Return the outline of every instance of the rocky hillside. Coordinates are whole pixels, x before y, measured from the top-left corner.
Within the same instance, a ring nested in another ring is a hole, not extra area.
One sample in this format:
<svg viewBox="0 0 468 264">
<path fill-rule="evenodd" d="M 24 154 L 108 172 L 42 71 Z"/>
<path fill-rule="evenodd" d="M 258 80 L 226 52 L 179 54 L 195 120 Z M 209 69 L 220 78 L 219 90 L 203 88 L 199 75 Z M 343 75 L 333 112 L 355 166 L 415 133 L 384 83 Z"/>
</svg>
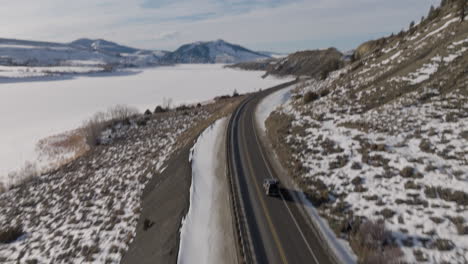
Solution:
<svg viewBox="0 0 468 264">
<path fill-rule="evenodd" d="M 285 58 L 273 59 L 262 61 L 241 63 L 229 66 L 235 68 L 239 68 L 247 70 L 265 70 L 267 75 L 273 75 L 284 76 L 289 75 L 302 76 L 306 76 L 323 79 L 326 78 L 329 73 L 342 67 L 345 62 L 343 58 L 343 54 L 333 47 L 325 50 L 320 50 L 302 51 L 291 54 Z"/>
<path fill-rule="evenodd" d="M 270 58 L 269 56 L 253 51 L 247 49 L 238 45 L 233 44 L 220 40 L 215 41 L 203 42 L 197 42 L 181 46 L 176 51 L 166 54 L 162 59 L 163 63 L 175 64 L 188 63 L 235 63 L 249 61 L 253 61 Z"/>
<path fill-rule="evenodd" d="M 445 0 L 441 7 L 432 9 L 425 20 L 416 25 L 412 23 L 409 30 L 361 45 L 356 51 L 352 64 L 330 74 L 325 80 L 312 79 L 297 86 L 287 104 L 272 115 L 267 121 L 270 139 L 284 164 L 338 236 L 346 239 L 362 263 L 466 263 L 468 258 L 468 27 L 464 11 L 468 7 L 466 1 Z"/>
<path fill-rule="evenodd" d="M 133 48 L 126 46 L 120 45 L 114 42 L 107 41 L 102 39 L 91 39 L 84 38 L 73 41 L 69 45 L 80 48 L 93 50 L 95 51 L 113 54 L 132 53 L 139 51 L 138 49 Z"/>
</svg>

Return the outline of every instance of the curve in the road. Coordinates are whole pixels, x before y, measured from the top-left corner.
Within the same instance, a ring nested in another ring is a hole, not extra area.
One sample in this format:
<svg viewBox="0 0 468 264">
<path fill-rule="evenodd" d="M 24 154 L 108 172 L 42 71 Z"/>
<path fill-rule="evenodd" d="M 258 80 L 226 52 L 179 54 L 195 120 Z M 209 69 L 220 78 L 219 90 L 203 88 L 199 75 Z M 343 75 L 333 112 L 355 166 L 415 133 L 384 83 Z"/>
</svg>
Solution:
<svg viewBox="0 0 468 264">
<path fill-rule="evenodd" d="M 290 82 L 250 96 L 240 105 L 231 118 L 228 128 L 228 160 L 230 177 L 235 184 L 241 215 L 240 220 L 244 226 L 241 236 L 249 236 L 242 240 L 247 245 L 241 245 L 244 249 L 245 261 L 249 263 L 281 263 L 285 264 L 306 263 L 333 263 L 328 256 L 315 232 L 308 224 L 295 201 L 287 200 L 282 194 L 278 198 L 266 196 L 262 190 L 261 184 L 264 178 L 278 178 L 260 142 L 255 123 L 255 109 L 260 100 L 271 93 L 290 86 L 294 82 Z"/>
</svg>

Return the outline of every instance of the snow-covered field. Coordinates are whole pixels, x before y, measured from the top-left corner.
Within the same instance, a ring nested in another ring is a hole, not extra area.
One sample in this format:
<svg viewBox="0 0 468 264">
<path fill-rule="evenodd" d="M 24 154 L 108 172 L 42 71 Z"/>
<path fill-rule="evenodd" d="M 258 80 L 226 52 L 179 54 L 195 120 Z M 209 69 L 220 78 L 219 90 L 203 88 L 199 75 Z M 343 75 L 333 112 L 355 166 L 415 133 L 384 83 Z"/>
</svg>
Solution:
<svg viewBox="0 0 468 264">
<path fill-rule="evenodd" d="M 221 192 L 221 185 L 216 175 L 216 171 L 218 160 L 218 152 L 222 143 L 222 137 L 226 122 L 226 117 L 215 122 L 212 126 L 208 128 L 201 134 L 192 150 L 191 156 L 192 166 L 192 184 L 190 190 L 190 208 L 182 224 L 180 244 L 178 259 L 178 264 L 191 263 L 222 263 L 224 255 L 221 249 L 224 239 L 225 241 L 223 228 L 220 224 L 217 207 L 218 199 Z"/>
<path fill-rule="evenodd" d="M 192 103 L 209 100 L 216 96 L 227 94 L 232 94 L 235 89 L 240 93 L 254 91 L 276 85 L 287 80 L 269 78 L 265 79 L 260 78 L 263 72 L 250 72 L 227 69 L 223 69 L 223 65 L 182 65 L 174 67 L 164 67 L 145 69 L 133 74 L 119 74 L 87 76 L 82 76 L 71 79 L 61 80 L 45 80 L 33 82 L 17 82 L 0 84 L 0 120 L 1 124 L 0 151 L 0 182 L 7 182 L 7 174 L 23 165 L 27 160 L 35 161 L 37 157 L 35 146 L 40 139 L 79 127 L 83 121 L 98 111 L 105 111 L 108 107 L 118 104 L 123 104 L 134 106 L 143 111 L 147 109 L 152 109 L 171 98 L 174 105 L 185 103 Z"/>
</svg>

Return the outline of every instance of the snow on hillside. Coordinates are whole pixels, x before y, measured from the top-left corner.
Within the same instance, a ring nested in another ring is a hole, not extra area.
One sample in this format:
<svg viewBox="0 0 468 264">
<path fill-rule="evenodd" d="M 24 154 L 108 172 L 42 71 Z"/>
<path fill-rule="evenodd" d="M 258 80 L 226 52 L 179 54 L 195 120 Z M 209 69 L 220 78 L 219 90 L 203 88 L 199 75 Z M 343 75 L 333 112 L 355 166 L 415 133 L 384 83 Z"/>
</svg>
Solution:
<svg viewBox="0 0 468 264">
<path fill-rule="evenodd" d="M 283 108 L 283 112 L 293 117 L 293 127 L 306 127 L 308 132 L 303 135 L 289 135 L 286 140 L 293 146 L 295 159 L 301 163 L 305 171 L 304 180 L 314 181 L 316 186 L 328 186 L 331 197 L 341 197 L 336 201 L 345 204 L 347 209 L 357 215 L 372 218 L 387 218 L 387 226 L 404 250 L 407 260 L 412 263 L 419 259 L 427 259 L 435 263 L 446 261 L 458 263 L 462 258 L 467 258 L 468 244 L 465 221 L 468 217 L 466 209 L 468 202 L 467 190 L 468 168 L 466 163 L 468 122 L 468 116 L 449 122 L 433 116 L 448 116 L 451 112 L 447 108 L 452 100 L 451 96 L 438 96 L 422 107 L 401 107 L 417 94 L 409 94 L 401 99 L 378 109 L 358 115 L 338 115 L 320 111 L 313 113 L 321 119 L 304 115 L 300 107 L 292 104 Z M 355 129 L 359 123 L 365 130 Z"/>
<path fill-rule="evenodd" d="M 323 81 L 314 80 L 306 81 L 292 93 L 291 100 L 267 119 L 267 128 L 276 131 L 269 136 L 279 146 L 276 150 L 291 158 L 284 161 L 285 166 L 338 236 L 349 241 L 350 245 L 363 263 L 394 263 L 399 260 L 410 263 L 466 263 L 468 259 L 468 87 L 467 63 L 468 53 L 468 22 L 461 22 L 451 1 L 444 1 L 447 5 L 407 32 L 377 40 L 366 55 L 338 71 L 332 73 Z M 370 232 L 372 228 L 381 230 L 382 236 L 376 237 Z"/>
<path fill-rule="evenodd" d="M 129 53 L 134 53 L 140 51 L 137 49 L 133 48 L 117 44 L 117 43 L 112 42 L 100 39 L 93 40 L 84 38 L 85 39 L 79 39 L 74 41 L 70 43 L 71 46 L 98 51 L 106 53 L 114 54 Z"/>
<path fill-rule="evenodd" d="M 5 46 L 0 45 L 0 64 L 6 66 L 59 66 L 70 61 L 76 60 L 85 61 L 97 61 L 107 63 L 117 63 L 119 58 L 112 57 L 104 54 L 96 53 L 86 50 L 81 50 L 66 46 L 56 47 L 9 45 Z"/>
<path fill-rule="evenodd" d="M 238 45 L 231 44 L 222 40 L 216 40 L 218 41 L 198 42 L 184 45 L 175 51 L 166 55 L 162 60 L 172 63 L 235 63 L 239 62 L 252 61 L 269 58 L 269 56 L 252 51 Z"/>
<path fill-rule="evenodd" d="M 79 127 L 83 121 L 96 112 L 105 110 L 109 107 L 118 104 L 125 104 L 137 107 L 142 111 L 149 109 L 153 110 L 155 106 L 171 100 L 174 106 L 183 103 L 194 103 L 209 100 L 216 96 L 227 94 L 231 94 L 236 90 L 241 93 L 254 91 L 276 85 L 287 80 L 270 78 L 264 79 L 260 78 L 263 72 L 248 72 L 224 69 L 222 65 L 185 65 L 183 66 L 151 68 L 139 72 L 104 75 L 78 77 L 73 79 L 53 81 L 13 83 L 5 83 L 0 85 L 0 109 L 2 125 L 2 137 L 0 137 L 0 182 L 8 182 L 8 173 L 19 168 L 28 160 L 34 162 L 38 157 L 34 147 L 40 139 Z M 41 165 L 46 166 L 48 162 L 44 161 Z"/>
<path fill-rule="evenodd" d="M 113 140 L 55 172 L 37 177 L 0 195 L 0 263 L 114 263 L 119 263 L 134 237 L 140 213 L 143 190 L 147 182 L 161 171 L 163 164 L 177 148 L 179 136 L 198 122 L 213 114 L 210 109 L 198 109 L 194 111 L 164 114 L 145 117 L 145 122 L 140 122 L 138 118 L 130 120 L 129 124 L 122 123 L 116 124 L 113 128 L 114 133 L 108 131 L 110 135 L 119 135 L 117 140 Z"/>
<path fill-rule="evenodd" d="M 67 66 L 99 65 L 101 66 L 110 65 L 122 67 L 131 66 L 153 66 L 158 64 L 162 51 L 146 51 L 124 46 L 111 42 L 103 40 L 97 40 L 81 39 L 68 44 L 39 42 L 10 39 L 0 39 L 0 65 L 7 66 L 34 66 L 38 67 Z M 101 67 L 101 72 L 106 68 Z M 13 67 L 10 71 L 15 71 Z M 37 76 L 32 73 L 32 77 Z M 84 70 L 78 71 L 83 72 Z M 72 71 L 67 72 L 72 73 Z"/>
</svg>

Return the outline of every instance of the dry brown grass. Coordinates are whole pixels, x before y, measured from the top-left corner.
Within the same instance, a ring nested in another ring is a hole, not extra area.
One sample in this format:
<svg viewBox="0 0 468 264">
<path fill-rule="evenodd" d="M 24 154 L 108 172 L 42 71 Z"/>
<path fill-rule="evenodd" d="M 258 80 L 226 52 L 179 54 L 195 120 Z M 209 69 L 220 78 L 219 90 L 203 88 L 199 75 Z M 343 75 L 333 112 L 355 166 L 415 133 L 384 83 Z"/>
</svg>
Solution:
<svg viewBox="0 0 468 264">
<path fill-rule="evenodd" d="M 38 143 L 36 147 L 41 152 L 50 156 L 62 154 L 62 150 L 73 151 L 77 149 L 83 148 L 84 139 L 83 134 L 78 130 L 76 130 L 71 132 L 49 137 L 44 139 L 41 139 Z"/>
<path fill-rule="evenodd" d="M 424 191 L 426 196 L 427 197 L 431 199 L 441 199 L 450 202 L 454 202 L 458 204 L 459 205 L 464 206 L 468 205 L 468 193 L 462 191 L 454 190 L 447 188 L 440 187 L 426 186 Z"/>
<path fill-rule="evenodd" d="M 94 147 L 100 144 L 100 137 L 105 128 L 112 124 L 112 123 L 128 121 L 130 118 L 134 117 L 139 114 L 138 109 L 124 105 L 117 105 L 112 107 L 111 107 L 105 112 L 98 112 L 89 119 L 85 121 L 82 128 L 83 134 L 89 147 Z"/>
<path fill-rule="evenodd" d="M 316 93 L 311 91 L 309 91 L 305 93 L 303 99 L 304 104 L 307 104 L 314 101 L 318 100 L 320 98 L 319 94 Z"/>
<path fill-rule="evenodd" d="M 44 159 L 48 161 L 48 167 L 42 169 L 46 171 L 55 169 L 68 163 L 78 158 L 86 153 L 90 149 L 86 143 L 84 134 L 82 129 L 78 129 L 49 137 L 40 140 L 36 146 L 36 149 L 39 154 L 39 159 Z"/>
<path fill-rule="evenodd" d="M 354 251 L 358 257 L 358 263 L 379 263 L 383 264 L 392 263 L 400 263 L 400 259 L 403 255 L 401 250 L 393 244 L 391 233 L 386 230 L 384 221 L 379 221 L 375 222 L 371 221 L 367 221 L 362 223 L 350 238 L 350 244 Z"/>
<path fill-rule="evenodd" d="M 9 173 L 8 176 L 10 183 L 10 188 L 12 187 L 19 186 L 26 182 L 28 182 L 35 177 L 39 176 L 39 171 L 37 166 L 36 163 L 26 161 L 24 165 L 19 170 Z"/>
</svg>

